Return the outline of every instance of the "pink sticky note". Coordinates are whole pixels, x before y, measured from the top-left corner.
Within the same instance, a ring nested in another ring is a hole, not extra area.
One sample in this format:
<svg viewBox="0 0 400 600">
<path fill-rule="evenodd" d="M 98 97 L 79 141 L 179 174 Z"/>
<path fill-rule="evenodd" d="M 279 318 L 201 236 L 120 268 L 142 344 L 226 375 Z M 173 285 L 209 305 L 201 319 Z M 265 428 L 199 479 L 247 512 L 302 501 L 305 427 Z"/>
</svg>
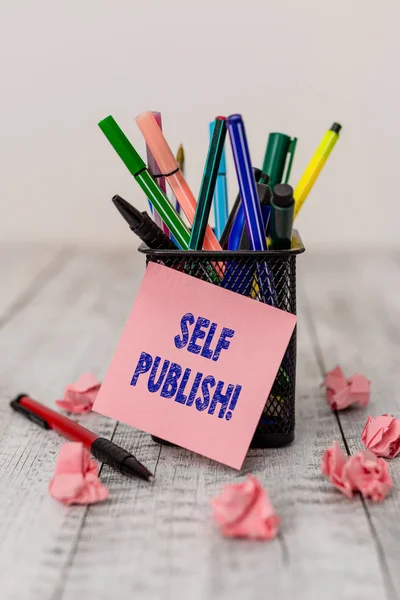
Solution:
<svg viewBox="0 0 400 600">
<path fill-rule="evenodd" d="M 296 322 L 296 316 L 158 264 L 150 263 L 108 371 L 94 405 L 94 410 L 200 454 L 239 469 L 242 464 Z"/>
</svg>

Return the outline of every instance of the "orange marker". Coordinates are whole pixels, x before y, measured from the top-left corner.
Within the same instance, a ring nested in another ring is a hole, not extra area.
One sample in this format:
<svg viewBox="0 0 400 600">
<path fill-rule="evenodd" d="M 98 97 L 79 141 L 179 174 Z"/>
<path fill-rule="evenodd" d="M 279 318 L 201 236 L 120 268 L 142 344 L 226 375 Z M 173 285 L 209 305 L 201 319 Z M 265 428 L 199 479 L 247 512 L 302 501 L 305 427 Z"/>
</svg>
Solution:
<svg viewBox="0 0 400 600">
<path fill-rule="evenodd" d="M 136 118 L 138 126 L 162 174 L 166 179 L 188 220 L 191 225 L 193 223 L 197 202 L 179 168 L 179 165 L 166 140 L 155 118 L 151 111 L 147 111 Z M 217 251 L 222 249 L 210 226 L 207 225 L 203 246 L 207 250 L 212 250 Z"/>
</svg>

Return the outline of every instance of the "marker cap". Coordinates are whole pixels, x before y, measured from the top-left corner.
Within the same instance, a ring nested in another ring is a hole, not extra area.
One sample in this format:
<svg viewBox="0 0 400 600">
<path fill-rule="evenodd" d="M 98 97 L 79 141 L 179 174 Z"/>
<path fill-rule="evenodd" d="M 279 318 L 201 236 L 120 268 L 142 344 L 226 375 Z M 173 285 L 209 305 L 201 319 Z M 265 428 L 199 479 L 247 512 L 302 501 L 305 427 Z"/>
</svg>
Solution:
<svg viewBox="0 0 400 600">
<path fill-rule="evenodd" d="M 339 134 L 340 131 L 342 127 L 340 124 L 335 122 L 331 127 L 330 130 L 335 132 L 335 133 Z"/>
<path fill-rule="evenodd" d="M 269 133 L 268 141 L 262 168 L 263 172 L 269 175 L 270 179 L 270 184 L 272 188 L 277 184 L 288 180 L 290 173 L 296 141 L 297 141 L 295 137 L 293 141 L 288 135 L 279 132 Z M 290 154 L 290 159 L 286 171 L 286 176 L 284 177 L 285 168 L 287 161 L 288 154 Z"/>
<path fill-rule="evenodd" d="M 136 117 L 136 122 L 159 167 L 162 174 L 166 175 L 175 171 L 179 166 L 177 161 L 164 136 L 152 112 L 151 111 L 147 111 Z"/>
<path fill-rule="evenodd" d="M 146 169 L 146 164 L 134 148 L 112 116 L 110 115 L 98 123 L 99 127 L 133 176 Z"/>
<path fill-rule="evenodd" d="M 229 123 L 237 124 L 241 124 L 243 121 L 241 114 L 231 114 L 227 119 Z"/>
<path fill-rule="evenodd" d="M 274 205 L 281 208 L 285 208 L 289 207 L 294 203 L 293 192 L 293 188 L 288 184 L 278 184 L 274 187 L 273 194 L 273 201 Z"/>
</svg>

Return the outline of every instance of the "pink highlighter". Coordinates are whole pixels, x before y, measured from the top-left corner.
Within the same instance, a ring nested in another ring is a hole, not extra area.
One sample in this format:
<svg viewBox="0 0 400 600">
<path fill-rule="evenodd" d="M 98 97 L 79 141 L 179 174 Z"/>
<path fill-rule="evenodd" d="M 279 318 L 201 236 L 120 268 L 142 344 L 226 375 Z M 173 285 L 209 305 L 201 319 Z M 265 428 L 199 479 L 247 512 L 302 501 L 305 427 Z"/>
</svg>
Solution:
<svg viewBox="0 0 400 600">
<path fill-rule="evenodd" d="M 141 132 L 161 172 L 166 179 L 191 225 L 193 223 L 197 202 L 179 168 L 179 165 L 166 140 L 152 112 L 147 111 L 136 117 L 136 121 Z M 207 225 L 203 246 L 207 250 L 212 250 L 216 251 L 223 250 L 209 225 Z"/>
</svg>

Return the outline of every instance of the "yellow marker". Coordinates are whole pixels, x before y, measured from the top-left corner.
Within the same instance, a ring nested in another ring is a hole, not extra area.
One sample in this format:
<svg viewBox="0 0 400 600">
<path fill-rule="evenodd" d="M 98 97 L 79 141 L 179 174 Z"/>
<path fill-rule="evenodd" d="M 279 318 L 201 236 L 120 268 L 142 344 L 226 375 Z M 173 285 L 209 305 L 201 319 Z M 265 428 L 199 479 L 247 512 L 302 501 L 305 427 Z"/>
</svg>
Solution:
<svg viewBox="0 0 400 600">
<path fill-rule="evenodd" d="M 327 131 L 322 139 L 320 144 L 304 172 L 294 191 L 295 206 L 294 209 L 294 217 L 295 219 L 316 180 L 336 143 L 339 138 L 339 133 L 341 129 L 341 125 L 337 123 L 334 123 L 331 128 Z"/>
</svg>

